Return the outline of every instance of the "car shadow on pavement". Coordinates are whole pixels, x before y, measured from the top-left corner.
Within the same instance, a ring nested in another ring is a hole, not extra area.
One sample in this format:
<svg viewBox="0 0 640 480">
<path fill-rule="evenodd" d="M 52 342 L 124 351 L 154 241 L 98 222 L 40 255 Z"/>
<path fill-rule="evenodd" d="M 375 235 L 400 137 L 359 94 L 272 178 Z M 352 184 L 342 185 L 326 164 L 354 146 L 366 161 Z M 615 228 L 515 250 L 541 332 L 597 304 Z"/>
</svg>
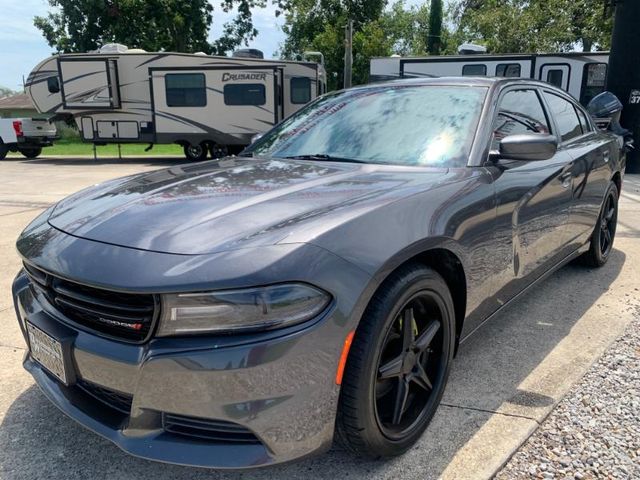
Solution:
<svg viewBox="0 0 640 480">
<path fill-rule="evenodd" d="M 84 429 L 58 411 L 45 398 L 34 385 L 30 386 L 13 402 L 0 426 L 0 476 L 5 480 L 47 478 L 137 479 L 141 478 L 166 479 L 305 479 L 438 478 L 455 456 L 491 418 L 493 411 L 507 409 L 517 415 L 520 408 L 547 408 L 555 401 L 551 397 L 522 388 L 523 382 L 574 328 L 589 308 L 599 308 L 599 301 L 622 270 L 626 257 L 621 251 L 615 249 L 606 267 L 596 270 L 570 264 L 533 289 L 486 324 L 460 348 L 443 402 L 429 428 L 417 445 L 401 457 L 388 460 L 368 460 L 356 458 L 337 447 L 327 453 L 295 463 L 255 471 L 225 472 L 160 464 L 129 456 L 107 441 Z"/>
</svg>

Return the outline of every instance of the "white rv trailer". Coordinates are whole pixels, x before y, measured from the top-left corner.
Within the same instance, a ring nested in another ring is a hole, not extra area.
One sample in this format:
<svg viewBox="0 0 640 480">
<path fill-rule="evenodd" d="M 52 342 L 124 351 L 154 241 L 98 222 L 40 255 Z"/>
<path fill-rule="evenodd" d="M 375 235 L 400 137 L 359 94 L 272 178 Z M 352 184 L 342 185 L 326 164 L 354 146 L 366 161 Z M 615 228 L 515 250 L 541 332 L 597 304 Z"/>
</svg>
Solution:
<svg viewBox="0 0 640 480">
<path fill-rule="evenodd" d="M 252 137 L 265 131 L 326 91 L 326 74 L 323 66 L 317 63 L 273 60 L 258 58 L 209 56 L 202 54 L 150 53 L 139 50 L 127 50 L 123 51 L 103 50 L 97 53 L 61 54 L 47 58 L 35 67 L 26 81 L 26 90 L 39 112 L 50 114 L 58 119 L 74 119 L 84 141 L 97 144 L 114 143 L 177 143 L 183 146 L 188 159 L 203 160 L 209 151 L 214 156 L 237 152 L 250 143 Z"/>
<path fill-rule="evenodd" d="M 372 58 L 370 65 L 370 82 L 401 78 L 427 76 L 487 76 L 531 78 L 549 82 L 565 90 L 585 105 L 596 95 L 604 91 L 607 73 L 609 55 L 607 51 L 590 53 L 526 54 L 493 55 L 483 54 L 448 56 L 414 57 L 388 57 Z"/>
</svg>

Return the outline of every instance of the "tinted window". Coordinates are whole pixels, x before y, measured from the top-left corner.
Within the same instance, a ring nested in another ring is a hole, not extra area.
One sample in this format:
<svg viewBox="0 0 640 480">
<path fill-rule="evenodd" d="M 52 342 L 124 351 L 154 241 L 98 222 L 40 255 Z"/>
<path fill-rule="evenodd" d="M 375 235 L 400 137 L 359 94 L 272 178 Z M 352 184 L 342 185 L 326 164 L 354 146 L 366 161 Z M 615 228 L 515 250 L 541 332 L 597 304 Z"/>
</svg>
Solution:
<svg viewBox="0 0 640 480">
<path fill-rule="evenodd" d="M 546 81 L 551 84 L 561 89 L 563 85 L 563 71 L 559 69 L 552 69 L 547 71 L 547 76 Z"/>
<path fill-rule="evenodd" d="M 229 84 L 224 86 L 224 101 L 226 105 L 253 105 L 257 106 L 266 104 L 266 90 L 264 84 L 241 84 Z"/>
<path fill-rule="evenodd" d="M 562 141 L 566 141 L 579 136 L 582 134 L 582 129 L 575 109 L 572 103 L 552 93 L 545 92 L 545 98 L 549 105 L 550 113 L 554 118 L 559 130 Z"/>
<path fill-rule="evenodd" d="M 581 110 L 580 109 L 576 109 L 579 119 L 582 131 L 585 133 L 592 131 L 591 125 L 590 124 L 587 118 L 585 113 Z"/>
<path fill-rule="evenodd" d="M 49 93 L 56 93 L 60 92 L 60 89 L 58 77 L 51 77 L 47 78 L 47 84 Z"/>
<path fill-rule="evenodd" d="M 587 105 L 591 99 L 604 91 L 605 89 L 606 80 L 608 65 L 604 63 L 591 63 L 584 66 L 582 91 L 580 100 L 583 105 Z"/>
<path fill-rule="evenodd" d="M 311 99 L 311 79 L 304 77 L 295 77 L 290 79 L 290 91 L 291 103 L 296 104 L 303 104 L 308 103 Z"/>
<path fill-rule="evenodd" d="M 372 163 L 425 166 L 466 166 L 468 157 L 487 89 L 479 87 L 423 86 L 386 85 L 377 87 L 372 86 L 330 94 L 320 98 L 286 120 L 269 133 L 256 142 L 250 150 L 256 154 L 277 157 L 288 157 L 304 155 L 326 155 Z"/>
<path fill-rule="evenodd" d="M 499 64 L 496 68 L 496 76 L 501 77 L 521 77 L 521 64 Z"/>
<path fill-rule="evenodd" d="M 206 94 L 205 75 L 200 73 L 194 74 L 191 73 L 187 74 L 165 74 L 166 101 L 168 106 L 175 107 L 200 107 L 206 105 Z"/>
<path fill-rule="evenodd" d="M 497 149 L 500 140 L 508 135 L 534 133 L 542 133 L 546 134 L 550 133 L 549 125 L 542 105 L 536 91 L 532 90 L 514 90 L 504 94 L 500 100 L 494 130 L 492 149 Z"/>
<path fill-rule="evenodd" d="M 462 76 L 486 76 L 487 72 L 487 67 L 483 64 L 472 64 L 468 65 L 464 65 L 462 71 Z"/>
</svg>

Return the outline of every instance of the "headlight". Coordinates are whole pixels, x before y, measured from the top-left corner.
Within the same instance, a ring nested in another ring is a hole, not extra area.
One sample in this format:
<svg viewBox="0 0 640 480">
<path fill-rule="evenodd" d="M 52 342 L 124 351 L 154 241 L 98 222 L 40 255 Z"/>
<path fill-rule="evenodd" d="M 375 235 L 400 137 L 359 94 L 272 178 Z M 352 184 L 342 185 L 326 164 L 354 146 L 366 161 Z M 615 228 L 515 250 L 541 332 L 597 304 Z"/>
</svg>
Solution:
<svg viewBox="0 0 640 480">
<path fill-rule="evenodd" d="M 162 296 L 162 314 L 157 336 L 181 335 L 264 329 L 293 325 L 315 317 L 324 310 L 330 301 L 329 294 L 312 286 L 301 284 L 283 284 L 248 289 L 228 290 L 200 293 L 190 293 L 170 294 Z"/>
</svg>

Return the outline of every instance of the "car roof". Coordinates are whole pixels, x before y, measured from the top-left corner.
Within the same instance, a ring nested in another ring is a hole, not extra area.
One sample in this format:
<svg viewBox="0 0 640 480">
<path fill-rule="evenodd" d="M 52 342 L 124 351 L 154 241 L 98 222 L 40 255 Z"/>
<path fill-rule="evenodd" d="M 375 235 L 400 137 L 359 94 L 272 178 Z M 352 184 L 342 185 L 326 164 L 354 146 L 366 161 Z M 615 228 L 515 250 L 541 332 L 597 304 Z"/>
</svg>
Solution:
<svg viewBox="0 0 640 480">
<path fill-rule="evenodd" d="M 471 86 L 490 87 L 495 85 L 522 84 L 534 84 L 553 88 L 553 86 L 545 82 L 531 79 L 516 77 L 456 76 L 445 76 L 443 77 L 429 77 L 407 78 L 402 78 L 359 86 L 354 88 L 373 88 L 383 86 L 397 86 L 398 84 L 407 85 L 425 86 L 429 85 L 440 86 Z"/>
</svg>

